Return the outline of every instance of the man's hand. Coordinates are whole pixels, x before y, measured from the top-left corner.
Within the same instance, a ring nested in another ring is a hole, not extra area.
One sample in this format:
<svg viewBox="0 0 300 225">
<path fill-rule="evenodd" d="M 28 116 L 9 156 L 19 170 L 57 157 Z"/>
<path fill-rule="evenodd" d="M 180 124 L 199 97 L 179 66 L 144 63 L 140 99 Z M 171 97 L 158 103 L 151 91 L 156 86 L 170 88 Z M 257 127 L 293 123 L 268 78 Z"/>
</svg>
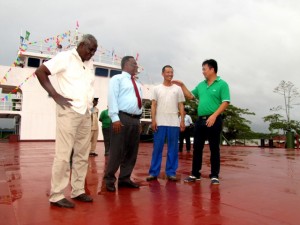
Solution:
<svg viewBox="0 0 300 225">
<path fill-rule="evenodd" d="M 178 85 L 178 86 L 182 87 L 184 84 L 182 81 L 178 80 L 172 80 L 171 83 L 174 84 Z"/>
<path fill-rule="evenodd" d="M 156 121 L 152 121 L 151 127 L 152 127 L 153 132 L 156 132 L 157 130 L 157 125 Z"/>
<path fill-rule="evenodd" d="M 180 132 L 183 132 L 185 129 L 185 125 L 184 121 L 181 121 L 180 124 Z"/>
<path fill-rule="evenodd" d="M 66 98 L 60 95 L 61 94 L 55 94 L 57 95 L 53 96 L 52 97 L 56 103 L 60 105 L 64 110 L 65 108 L 63 107 L 70 107 L 73 105 L 70 102 L 73 100 L 69 98 Z"/>
<path fill-rule="evenodd" d="M 125 126 L 120 122 L 122 121 L 117 121 L 112 123 L 113 132 L 116 134 L 120 133 L 122 128 L 122 126 Z"/>
<path fill-rule="evenodd" d="M 209 127 L 213 126 L 216 120 L 216 116 L 212 115 L 206 120 L 206 126 Z"/>
</svg>

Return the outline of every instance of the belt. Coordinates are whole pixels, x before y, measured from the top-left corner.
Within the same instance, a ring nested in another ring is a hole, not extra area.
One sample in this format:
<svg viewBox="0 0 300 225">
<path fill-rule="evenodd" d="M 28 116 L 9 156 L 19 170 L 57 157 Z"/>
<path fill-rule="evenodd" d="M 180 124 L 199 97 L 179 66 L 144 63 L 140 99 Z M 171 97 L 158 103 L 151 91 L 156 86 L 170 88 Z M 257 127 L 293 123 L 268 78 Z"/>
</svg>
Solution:
<svg viewBox="0 0 300 225">
<path fill-rule="evenodd" d="M 212 115 L 209 115 L 205 116 L 199 116 L 199 119 L 202 120 L 206 120 Z M 222 115 L 219 115 L 215 118 L 218 118 Z"/>
<path fill-rule="evenodd" d="M 207 120 L 211 115 L 206 115 L 208 116 L 199 116 L 199 119 L 203 120 Z"/>
<path fill-rule="evenodd" d="M 119 111 L 119 113 L 124 114 L 133 118 L 136 118 L 140 119 L 142 114 L 136 115 L 138 114 L 132 114 L 121 111 Z"/>
</svg>

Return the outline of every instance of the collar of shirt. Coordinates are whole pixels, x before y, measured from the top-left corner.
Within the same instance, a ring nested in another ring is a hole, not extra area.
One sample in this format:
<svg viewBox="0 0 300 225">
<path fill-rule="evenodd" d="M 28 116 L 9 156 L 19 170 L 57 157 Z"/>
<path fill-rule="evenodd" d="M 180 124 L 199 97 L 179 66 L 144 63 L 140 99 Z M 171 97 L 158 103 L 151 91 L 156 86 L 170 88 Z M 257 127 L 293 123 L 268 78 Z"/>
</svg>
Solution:
<svg viewBox="0 0 300 225">
<path fill-rule="evenodd" d="M 220 79 L 220 76 L 217 76 L 216 78 L 210 86 L 214 83 L 220 81 L 221 77 Z M 207 84 L 207 80 L 205 78 L 204 82 Z"/>
</svg>

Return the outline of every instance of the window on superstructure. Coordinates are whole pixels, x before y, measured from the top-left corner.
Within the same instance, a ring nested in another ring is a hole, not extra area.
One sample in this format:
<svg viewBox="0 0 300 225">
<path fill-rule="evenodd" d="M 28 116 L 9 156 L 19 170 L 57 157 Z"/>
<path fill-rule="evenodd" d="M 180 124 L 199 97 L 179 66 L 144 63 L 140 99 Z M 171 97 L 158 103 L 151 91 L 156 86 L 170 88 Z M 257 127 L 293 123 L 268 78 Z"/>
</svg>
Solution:
<svg viewBox="0 0 300 225">
<path fill-rule="evenodd" d="M 113 77 L 115 75 L 120 74 L 123 72 L 119 70 L 111 70 L 110 73 L 110 77 Z"/>
<path fill-rule="evenodd" d="M 107 77 L 108 75 L 108 69 L 102 68 L 96 68 L 95 70 L 95 74 L 96 76 L 100 76 Z"/>
<path fill-rule="evenodd" d="M 38 68 L 40 65 L 40 59 L 38 58 L 33 58 L 29 57 L 28 59 L 27 66 L 29 67 L 33 67 Z"/>
</svg>

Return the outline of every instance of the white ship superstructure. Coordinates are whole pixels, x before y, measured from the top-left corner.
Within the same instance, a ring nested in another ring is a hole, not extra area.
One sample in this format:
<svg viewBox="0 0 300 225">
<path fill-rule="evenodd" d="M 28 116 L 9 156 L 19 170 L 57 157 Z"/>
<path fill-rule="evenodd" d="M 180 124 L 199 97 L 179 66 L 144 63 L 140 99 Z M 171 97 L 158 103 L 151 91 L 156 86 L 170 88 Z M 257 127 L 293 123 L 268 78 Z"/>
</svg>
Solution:
<svg viewBox="0 0 300 225">
<path fill-rule="evenodd" d="M 14 66 L 0 66 L 0 120 L 2 124 L 0 128 L 5 129 L 4 121 L 14 125 L 9 127 L 14 135 L 18 136 L 19 140 L 55 140 L 55 130 L 56 124 L 55 120 L 56 104 L 48 94 L 42 87 L 33 72 L 46 60 L 52 57 L 60 51 L 74 48 L 79 35 L 75 35 L 76 40 L 73 42 L 69 38 L 69 43 L 65 48 L 60 44 L 64 38 L 60 38 L 60 43 L 57 42 L 59 39 L 45 39 L 40 43 L 34 42 L 30 42 L 20 47 L 19 54 Z M 107 108 L 107 99 L 109 80 L 111 77 L 121 72 L 120 64 L 121 58 L 113 53 L 106 54 L 101 45 L 93 58 L 94 62 L 95 81 L 94 85 L 95 91 L 95 97 L 99 98 L 98 108 L 101 111 Z M 147 99 L 150 95 L 149 86 L 143 84 L 143 99 Z M 56 76 L 50 76 L 50 80 L 54 87 L 58 90 L 58 85 L 56 80 Z M 144 110 L 143 115 L 144 121 L 149 121 L 150 117 L 149 110 Z M 49 42 L 55 40 L 57 45 L 49 47 Z M 100 129 L 99 135 L 98 139 L 102 141 L 103 137 Z M 48 42 L 48 45 L 42 45 Z M 98 126 L 101 127 L 100 121 Z"/>
</svg>

